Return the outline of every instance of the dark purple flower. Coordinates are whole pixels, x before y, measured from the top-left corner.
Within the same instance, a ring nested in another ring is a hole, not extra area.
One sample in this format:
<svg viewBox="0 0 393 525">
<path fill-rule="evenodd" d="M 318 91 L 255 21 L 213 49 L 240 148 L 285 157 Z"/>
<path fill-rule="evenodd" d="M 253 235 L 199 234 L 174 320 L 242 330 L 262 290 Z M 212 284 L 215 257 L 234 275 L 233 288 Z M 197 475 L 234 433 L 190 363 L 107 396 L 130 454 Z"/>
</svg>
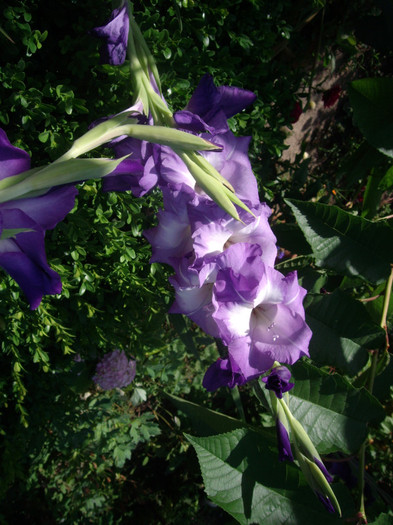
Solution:
<svg viewBox="0 0 393 525">
<path fill-rule="evenodd" d="M 348 487 L 351 489 L 355 487 L 357 483 L 357 479 L 352 473 L 351 466 L 350 468 L 349 460 L 345 461 L 341 460 L 335 461 L 328 461 L 328 470 L 331 475 L 340 477 Z"/>
<path fill-rule="evenodd" d="M 59 275 L 49 267 L 46 259 L 44 242 L 45 230 L 54 228 L 58 222 L 62 221 L 67 214 L 73 207 L 77 190 L 72 186 L 65 186 L 52 189 L 45 194 L 37 197 L 21 199 L 0 203 L 0 227 L 3 237 L 0 241 L 0 266 L 6 270 L 18 283 L 28 299 L 31 309 L 37 308 L 42 300 L 43 295 L 51 295 L 60 293 L 62 287 Z M 1 179 L 17 175 L 20 170 L 25 171 L 30 168 L 30 160 L 28 154 L 10 144 L 3 130 L 0 130 L 0 167 Z"/>
<path fill-rule="evenodd" d="M 0 180 L 13 176 L 30 169 L 30 158 L 27 152 L 12 145 L 9 140 L 4 130 L 0 128 Z"/>
<path fill-rule="evenodd" d="M 288 432 L 284 424 L 277 418 L 276 421 L 276 432 L 278 445 L 279 459 L 281 461 L 292 461 L 294 460 L 291 448 Z"/>
<path fill-rule="evenodd" d="M 104 40 L 104 42 L 100 50 L 101 62 L 113 65 L 120 65 L 124 63 L 126 57 L 129 28 L 129 19 L 126 2 L 124 5 L 118 8 L 113 11 L 109 20 L 104 26 L 98 27 L 91 30 L 92 34 Z"/>
<path fill-rule="evenodd" d="M 222 133 L 229 130 L 227 119 L 238 113 L 254 101 L 256 97 L 254 93 L 240 88 L 229 86 L 222 86 L 216 87 L 212 77 L 206 73 L 202 78 L 185 109 L 174 114 L 175 121 L 179 127 L 191 131 L 198 133 L 202 131 L 207 131 L 217 133 Z"/>
<path fill-rule="evenodd" d="M 222 387 L 226 387 L 233 388 L 237 385 L 241 385 L 245 383 L 246 379 L 241 373 L 235 363 L 231 363 L 230 359 L 223 359 L 219 358 L 216 362 L 211 365 L 206 372 L 203 381 L 204 388 L 208 391 L 214 391 Z"/>
<path fill-rule="evenodd" d="M 266 388 L 275 392 L 277 398 L 282 398 L 282 394 L 292 389 L 294 384 L 289 382 L 291 374 L 287 367 L 283 366 L 280 366 L 273 369 L 269 375 L 269 376 L 262 378 L 262 382 L 266 383 Z"/>
<path fill-rule="evenodd" d="M 339 85 L 334 85 L 333 87 L 323 93 L 322 98 L 324 105 L 325 108 L 329 108 L 333 106 L 336 103 L 340 96 L 342 89 Z"/>
<path fill-rule="evenodd" d="M 136 361 L 133 359 L 128 359 L 124 351 L 116 350 L 105 355 L 101 361 L 97 364 L 95 377 L 93 377 L 93 381 L 105 390 L 110 390 L 116 388 L 122 388 L 130 384 L 134 380 L 136 373 Z"/>
</svg>

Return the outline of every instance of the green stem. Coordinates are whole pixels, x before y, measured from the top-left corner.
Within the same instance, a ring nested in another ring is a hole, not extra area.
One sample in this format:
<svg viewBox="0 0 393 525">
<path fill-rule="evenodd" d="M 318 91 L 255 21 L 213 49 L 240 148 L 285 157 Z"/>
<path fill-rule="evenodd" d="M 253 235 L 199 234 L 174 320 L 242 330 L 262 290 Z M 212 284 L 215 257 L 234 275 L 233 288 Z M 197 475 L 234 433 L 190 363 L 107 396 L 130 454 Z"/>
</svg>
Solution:
<svg viewBox="0 0 393 525">
<path fill-rule="evenodd" d="M 365 473 L 365 456 L 367 444 L 366 440 L 362 445 L 359 454 L 359 475 L 358 488 L 360 496 L 359 503 L 359 518 L 367 524 L 367 519 L 365 511 L 364 498 L 364 487 L 365 483 L 364 479 Z M 393 282 L 393 265 L 391 265 L 391 272 L 386 284 L 381 320 L 380 325 L 386 332 L 387 317 Z M 368 385 L 366 385 L 367 390 L 372 394 L 376 373 L 379 358 L 379 354 L 378 350 L 375 350 L 372 358 L 372 362 Z M 388 351 L 388 339 L 384 350 Z"/>
<path fill-rule="evenodd" d="M 254 392 L 254 393 L 258 399 L 262 406 L 270 412 L 271 412 L 271 410 L 264 392 L 261 387 L 259 380 L 260 379 L 256 379 L 252 381 L 252 384 Z"/>
<path fill-rule="evenodd" d="M 241 419 L 243 423 L 247 423 L 245 413 L 240 394 L 239 390 L 237 386 L 235 386 L 235 387 L 231 389 L 231 392 L 233 400 Z"/>
</svg>

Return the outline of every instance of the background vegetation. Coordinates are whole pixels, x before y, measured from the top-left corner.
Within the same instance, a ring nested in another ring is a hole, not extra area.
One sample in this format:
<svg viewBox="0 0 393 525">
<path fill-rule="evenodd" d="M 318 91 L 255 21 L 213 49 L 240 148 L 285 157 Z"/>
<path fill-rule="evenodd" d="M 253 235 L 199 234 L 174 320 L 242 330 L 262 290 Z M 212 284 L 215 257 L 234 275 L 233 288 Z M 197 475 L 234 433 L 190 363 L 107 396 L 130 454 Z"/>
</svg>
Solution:
<svg viewBox="0 0 393 525">
<path fill-rule="evenodd" d="M 157 191 L 142 200 L 127 194 L 101 193 L 99 181 L 80 184 L 76 208 L 45 240 L 49 263 L 63 278 L 62 296 L 45 298 L 37 311 L 31 312 L 19 288 L 3 271 L 0 275 L 0 383 L 1 449 L 0 521 L 7 523 L 128 523 L 234 523 L 231 517 L 206 499 L 195 453 L 182 434 L 191 430 L 191 423 L 163 393 L 173 394 L 239 418 L 245 410 L 251 424 L 269 423 L 269 416 L 261 414 L 247 384 L 241 390 L 241 403 L 235 390 L 207 394 L 201 386 L 203 374 L 217 354 L 214 342 L 183 317 L 166 314 L 174 296 L 168 282 L 169 268 L 149 263 L 150 247 L 141 233 L 154 224 L 161 197 Z M 273 209 L 274 228 L 286 256 L 309 253 L 309 248 L 284 198 L 338 205 L 368 219 L 380 218 L 391 213 L 392 182 L 379 185 L 392 161 L 368 144 L 352 121 L 352 109 L 347 94 L 350 80 L 392 75 L 391 35 L 384 25 L 392 8 L 389 1 L 347 3 L 317 0 L 223 0 L 215 7 L 208 1 L 178 0 L 151 0 L 134 3 L 134 14 L 157 61 L 167 101 L 174 110 L 184 107 L 203 73 L 211 72 L 217 84 L 230 84 L 250 89 L 259 96 L 253 107 L 231 119 L 232 131 L 252 136 L 251 157 L 262 197 Z M 30 152 L 35 166 L 56 159 L 94 120 L 129 107 L 132 101 L 127 65 L 116 67 L 99 65 L 98 41 L 88 34 L 91 28 L 104 24 L 111 11 L 110 1 L 16 0 L 1 11 L 0 124 L 13 144 Z M 306 109 L 311 94 L 321 96 L 325 87 L 316 80 L 336 75 L 343 92 L 335 108 L 318 125 L 318 153 L 311 162 L 304 153 L 306 142 L 293 163 L 282 158 L 296 100 Z M 368 461 L 369 511 L 372 519 L 392 501 L 392 399 L 388 380 L 379 380 L 375 388 L 389 415 L 373 436 Z M 137 359 L 137 377 L 124 391 L 101 392 L 91 380 L 99 358 L 118 347 Z M 329 273 L 317 274 L 306 265 L 300 270 L 308 290 L 342 288 L 358 298 L 371 293 L 370 286 Z M 366 304 L 379 323 L 380 300 Z"/>
</svg>

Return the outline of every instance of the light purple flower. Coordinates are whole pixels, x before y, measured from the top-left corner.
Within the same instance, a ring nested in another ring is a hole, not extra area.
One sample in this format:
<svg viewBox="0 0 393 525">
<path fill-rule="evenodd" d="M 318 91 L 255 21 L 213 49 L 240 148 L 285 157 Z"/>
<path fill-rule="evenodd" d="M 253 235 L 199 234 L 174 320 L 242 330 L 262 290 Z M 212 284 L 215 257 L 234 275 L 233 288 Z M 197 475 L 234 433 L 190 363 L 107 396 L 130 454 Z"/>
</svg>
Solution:
<svg viewBox="0 0 393 525">
<path fill-rule="evenodd" d="M 44 242 L 45 230 L 54 228 L 67 214 L 73 208 L 77 190 L 72 186 L 64 186 L 52 189 L 42 196 L 22 199 L 0 203 L 0 231 L 24 229 L 29 231 L 16 232 L 9 238 L 0 239 L 0 266 L 10 274 L 18 283 L 27 297 L 31 309 L 37 309 L 44 295 L 51 295 L 60 293 L 62 287 L 59 275 L 50 268 L 46 259 Z M 11 145 L 4 131 L 0 129 L 0 178 L 4 179 L 15 175 L 30 168 L 30 160 L 27 153 Z"/>
<path fill-rule="evenodd" d="M 187 315 L 193 321 L 201 327 L 205 332 L 213 337 L 219 337 L 219 333 L 218 328 L 212 316 L 214 309 L 212 302 L 212 298 L 213 284 L 209 280 L 207 275 L 202 284 L 200 283 L 201 279 L 197 271 L 189 266 L 185 257 L 179 265 L 176 274 L 168 279 L 175 290 L 175 300 L 170 310 L 170 313 L 179 313 Z"/>
<path fill-rule="evenodd" d="M 124 351 L 114 350 L 104 356 L 102 360 L 97 365 L 95 374 L 93 377 L 93 381 L 104 390 L 110 390 L 116 388 L 122 388 L 127 386 L 134 380 L 136 373 L 136 361 L 133 359 L 128 359 Z"/>
<path fill-rule="evenodd" d="M 212 301 L 215 309 L 213 317 L 220 331 L 220 335 L 230 354 L 245 377 L 254 377 L 268 370 L 275 361 L 288 364 L 292 364 L 304 355 L 308 355 L 308 345 L 312 334 L 305 322 L 302 301 L 307 291 L 299 286 L 295 272 L 289 274 L 285 277 L 277 271 L 263 263 L 255 245 L 239 243 L 229 247 L 223 254 L 219 264 L 220 266 L 213 289 Z"/>
<path fill-rule="evenodd" d="M 257 184 L 248 156 L 248 148 L 251 137 L 235 137 L 231 131 L 228 131 L 220 135 L 215 135 L 212 137 L 208 135 L 201 135 L 212 143 L 222 146 L 222 150 L 217 152 L 208 152 L 204 151 L 200 153 L 234 188 L 237 196 L 251 208 L 259 206 L 259 198 Z M 160 150 L 160 160 L 157 166 L 160 178 L 160 185 L 173 184 L 186 184 L 198 194 L 209 199 L 197 185 L 195 180 L 192 176 L 183 162 L 169 147 L 163 146 Z"/>
<path fill-rule="evenodd" d="M 243 210 L 239 210 L 240 222 L 232 218 L 216 205 L 211 206 L 209 202 L 202 202 L 196 207 L 192 201 L 189 205 L 193 245 L 196 261 L 199 261 L 203 258 L 221 254 L 225 249 L 234 244 L 241 243 L 258 244 L 262 249 L 261 258 L 268 265 L 273 265 L 276 257 L 276 239 L 268 223 L 268 218 L 271 212 L 266 204 L 261 204 L 257 207 L 252 209 L 254 216 Z"/>
<path fill-rule="evenodd" d="M 162 187 L 164 209 L 158 212 L 158 226 L 144 232 L 144 235 L 148 240 L 152 246 L 152 253 L 151 262 L 160 262 L 170 264 L 177 267 L 178 260 L 191 253 L 193 249 L 192 242 L 190 221 L 188 215 L 188 203 L 195 199 L 195 194 L 191 188 L 184 184 L 166 186 Z"/>
<path fill-rule="evenodd" d="M 104 26 L 98 27 L 91 30 L 91 33 L 104 40 L 104 42 L 100 50 L 101 62 L 113 65 L 120 65 L 124 63 L 126 57 L 129 28 L 129 20 L 126 3 L 113 11 L 109 20 Z"/>
</svg>

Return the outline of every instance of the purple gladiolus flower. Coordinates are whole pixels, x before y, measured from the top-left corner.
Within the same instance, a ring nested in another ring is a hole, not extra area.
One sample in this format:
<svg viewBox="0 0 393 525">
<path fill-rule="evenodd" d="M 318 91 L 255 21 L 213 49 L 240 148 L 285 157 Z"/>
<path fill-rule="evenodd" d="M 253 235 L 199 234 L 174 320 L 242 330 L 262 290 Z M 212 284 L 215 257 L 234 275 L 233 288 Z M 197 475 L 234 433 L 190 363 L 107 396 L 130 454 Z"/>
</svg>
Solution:
<svg viewBox="0 0 393 525">
<path fill-rule="evenodd" d="M 279 459 L 281 461 L 292 461 L 294 460 L 291 448 L 288 432 L 284 424 L 277 418 L 276 421 L 276 432 L 278 445 Z"/>
<path fill-rule="evenodd" d="M 126 3 L 124 5 L 118 8 L 113 11 L 109 20 L 104 26 L 98 27 L 91 30 L 91 33 L 104 40 L 104 42 L 100 50 L 101 62 L 113 65 L 120 65 L 124 63 L 126 57 L 129 29 L 129 20 Z"/>
<path fill-rule="evenodd" d="M 62 287 L 59 275 L 49 267 L 46 259 L 44 242 L 45 230 L 54 228 L 67 214 L 73 207 L 77 190 L 71 186 L 65 186 L 52 189 L 45 194 L 37 197 L 21 199 L 0 203 L 0 232 L 7 230 L 13 230 L 17 232 L 11 237 L 0 239 L 0 266 L 8 272 L 18 283 L 28 299 L 31 309 L 37 309 L 44 295 L 51 295 L 60 293 Z M 0 129 L 0 178 L 4 179 L 15 175 L 30 168 L 30 159 L 27 153 L 11 145 L 4 131 Z M 18 232 L 16 230 L 28 230 Z"/>
<path fill-rule="evenodd" d="M 266 383 L 266 388 L 275 392 L 276 396 L 281 399 L 283 394 L 293 388 L 294 384 L 289 382 L 291 374 L 287 367 L 279 366 L 272 370 L 268 377 L 262 378 L 262 382 Z"/>
<path fill-rule="evenodd" d="M 96 373 L 93 377 L 93 381 L 105 390 L 110 390 L 116 388 L 122 388 L 130 384 L 134 380 L 136 373 L 136 361 L 133 359 L 128 359 L 124 351 L 114 350 L 114 351 L 105 355 L 101 361 L 97 364 Z"/>
<path fill-rule="evenodd" d="M 312 334 L 305 322 L 302 301 L 306 292 L 297 282 L 296 271 L 284 276 L 274 269 L 264 264 L 261 259 L 261 250 L 258 246 L 242 243 L 238 243 L 229 247 L 222 255 L 213 291 L 212 301 L 215 309 L 213 315 L 224 343 L 228 346 L 229 353 L 245 376 L 251 378 L 264 372 L 273 366 L 274 361 L 292 364 L 304 355 L 308 355 L 308 345 Z"/>
<path fill-rule="evenodd" d="M 229 388 L 233 388 L 237 385 L 241 385 L 246 382 L 246 378 L 241 373 L 236 364 L 231 363 L 230 359 L 223 359 L 219 358 L 216 362 L 211 365 L 206 372 L 203 381 L 204 388 L 208 391 L 214 391 L 221 387 L 228 386 Z"/>
</svg>

